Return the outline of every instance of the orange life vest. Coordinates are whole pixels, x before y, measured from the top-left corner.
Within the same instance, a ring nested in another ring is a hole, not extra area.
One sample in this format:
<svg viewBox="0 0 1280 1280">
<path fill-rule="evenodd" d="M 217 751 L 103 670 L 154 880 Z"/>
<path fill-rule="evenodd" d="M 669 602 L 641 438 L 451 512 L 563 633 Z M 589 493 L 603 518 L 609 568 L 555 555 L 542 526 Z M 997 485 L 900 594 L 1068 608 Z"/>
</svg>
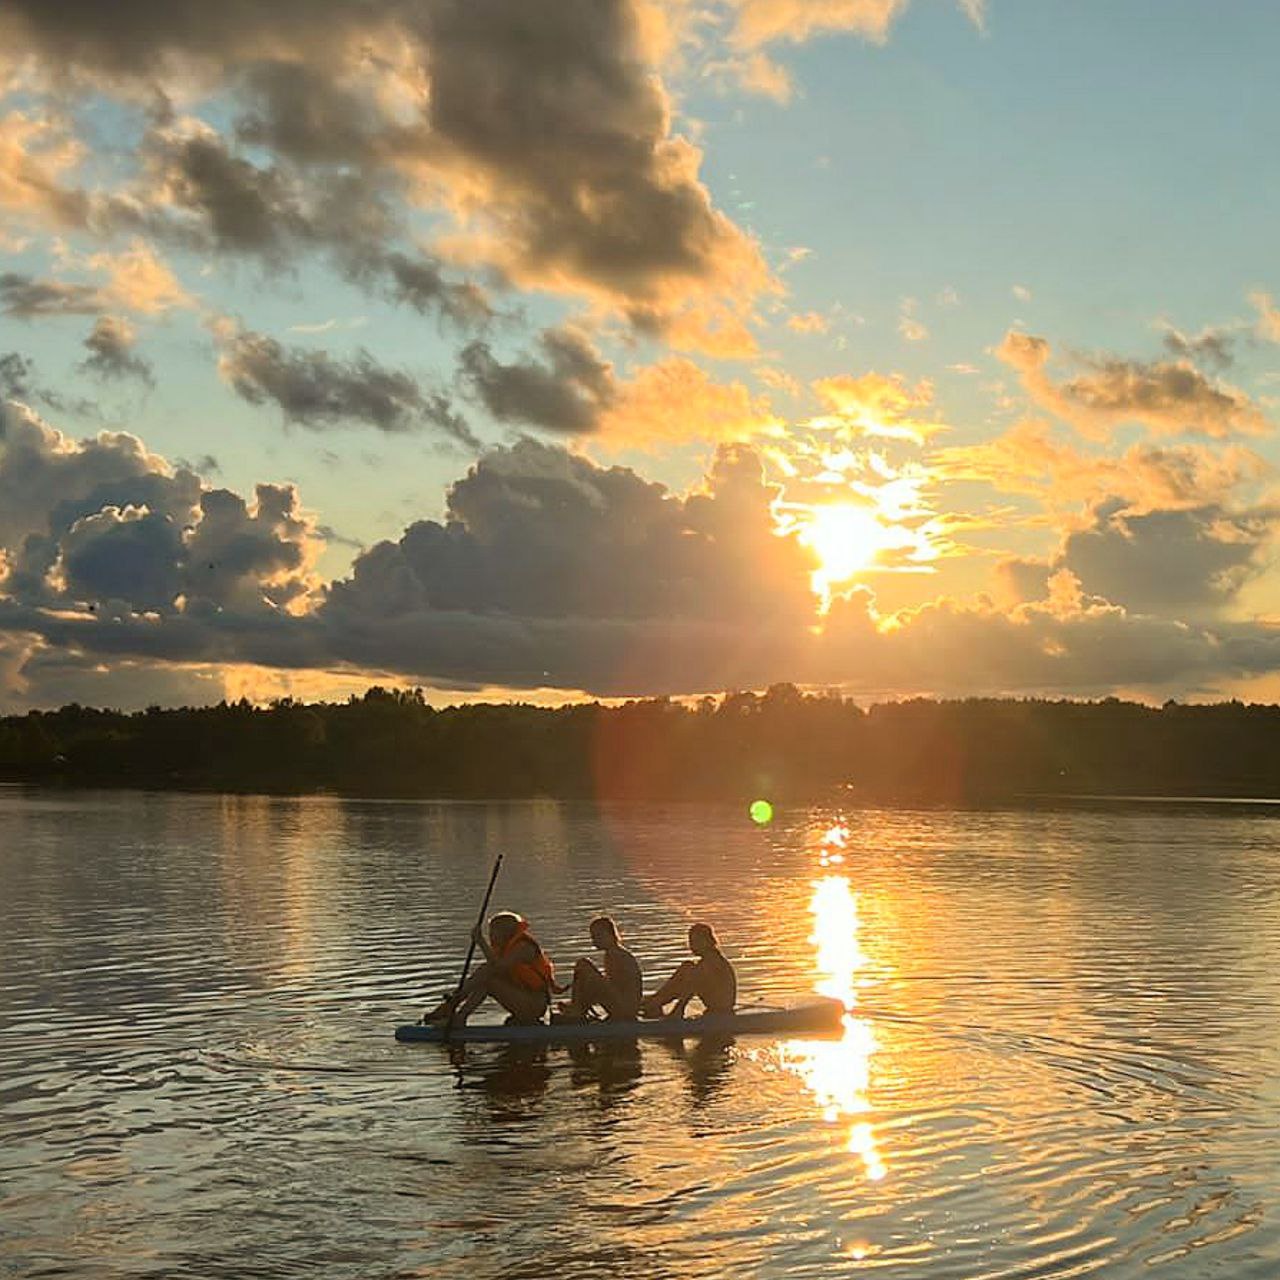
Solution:
<svg viewBox="0 0 1280 1280">
<path fill-rule="evenodd" d="M 521 921 L 515 932 L 503 949 L 501 958 L 506 959 L 517 946 L 527 943 L 532 945 L 537 955 L 533 961 L 523 961 L 511 965 L 508 971 L 513 981 L 531 990 L 551 992 L 556 990 L 554 965 L 528 930 L 527 922 Z"/>
</svg>

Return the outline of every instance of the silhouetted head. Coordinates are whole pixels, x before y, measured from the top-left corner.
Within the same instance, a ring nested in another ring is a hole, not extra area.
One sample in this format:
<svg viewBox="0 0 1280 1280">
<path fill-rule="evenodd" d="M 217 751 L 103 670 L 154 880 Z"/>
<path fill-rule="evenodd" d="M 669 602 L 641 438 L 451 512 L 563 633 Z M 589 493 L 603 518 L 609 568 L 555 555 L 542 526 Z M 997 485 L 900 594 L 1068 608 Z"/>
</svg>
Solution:
<svg viewBox="0 0 1280 1280">
<path fill-rule="evenodd" d="M 690 951 L 696 955 L 702 956 L 719 949 L 718 939 L 710 925 L 702 922 L 697 922 L 690 926 L 688 933 L 688 942 Z"/>
<path fill-rule="evenodd" d="M 617 923 L 609 916 L 599 916 L 591 921 L 589 931 L 592 942 L 598 949 L 603 950 L 619 945 L 620 941 L 620 935 Z"/>
<path fill-rule="evenodd" d="M 504 911 L 496 914 L 490 918 L 488 927 L 491 944 L 498 949 L 504 948 L 526 925 L 525 920 L 514 912 Z"/>
</svg>

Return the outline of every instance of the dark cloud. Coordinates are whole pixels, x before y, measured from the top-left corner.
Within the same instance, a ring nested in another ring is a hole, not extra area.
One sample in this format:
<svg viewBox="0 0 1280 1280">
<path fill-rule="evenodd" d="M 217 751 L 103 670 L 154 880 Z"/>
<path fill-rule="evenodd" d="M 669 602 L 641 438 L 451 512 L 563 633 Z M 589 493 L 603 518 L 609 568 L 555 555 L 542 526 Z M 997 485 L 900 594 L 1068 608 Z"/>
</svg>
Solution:
<svg viewBox="0 0 1280 1280">
<path fill-rule="evenodd" d="M 675 303 L 668 291 L 726 281 L 738 270 L 758 270 L 755 247 L 711 205 L 706 189 L 696 180 L 697 152 L 669 135 L 669 107 L 645 46 L 638 5 L 632 0 L 443 0 L 421 11 L 426 28 L 430 76 L 429 131 L 414 139 L 426 161 L 488 187 L 486 211 L 496 226 L 502 263 L 514 272 L 537 281 L 576 280 L 640 304 Z"/>
<path fill-rule="evenodd" d="M 31 50 L 52 73 L 65 77 L 88 73 L 102 77 L 154 81 L 175 70 L 175 59 L 186 65 L 203 63 L 212 70 L 280 50 L 304 60 L 332 61 L 352 42 L 375 31 L 392 6 L 372 0 L 275 0 L 268 6 L 253 0 L 226 0 L 213 6 L 200 0 L 130 0 L 129 4 L 105 6 L 94 0 L 7 0 L 0 14 L 0 34 L 11 48 Z"/>
<path fill-rule="evenodd" d="M 603 468 L 557 447 L 526 440 L 484 456 L 448 493 L 446 522 L 423 521 L 409 527 L 397 544 L 381 543 L 356 560 L 350 580 L 333 584 L 325 609 L 329 616 L 354 619 L 429 611 L 498 614 L 527 618 L 755 618 L 806 613 L 812 606 L 807 575 L 812 563 L 795 542 L 775 537 L 771 505 L 777 491 L 764 483 L 758 457 L 748 449 L 723 447 L 710 477 L 710 490 L 682 499 L 624 467 Z"/>
<path fill-rule="evenodd" d="M 564 326 L 543 332 L 539 341 L 547 361 L 525 360 L 506 364 L 496 359 L 487 343 L 476 339 L 463 350 L 460 360 L 461 378 L 468 391 L 499 422 L 525 424 L 567 434 L 586 433 L 596 429 L 601 415 L 618 397 L 618 385 L 611 365 L 602 359 L 584 333 Z"/>
<path fill-rule="evenodd" d="M 1074 573 L 1086 591 L 1137 612 L 1195 611 L 1229 604 L 1244 586 L 1267 568 L 1266 553 L 1273 539 L 1278 513 L 1267 510 L 1236 514 L 1217 506 L 1130 513 L 1119 503 L 1109 503 L 1095 510 L 1093 526 L 1068 535 L 1057 563 Z"/>
<path fill-rule="evenodd" d="M 136 333 L 131 325 L 122 318 L 111 316 L 100 316 L 83 344 L 89 354 L 79 367 L 83 371 L 104 379 L 136 378 L 154 386 L 154 375 L 150 362 L 135 353 Z"/>
<path fill-rule="evenodd" d="M 6 406 L 0 427 L 0 565 L 8 565 L 0 583 L 0 592 L 19 602 L 61 608 L 90 606 L 102 616 L 118 618 L 136 614 L 208 616 L 229 610 L 239 617 L 287 607 L 311 590 L 310 566 L 318 541 L 314 524 L 303 512 L 293 486 L 258 485 L 252 506 L 232 491 L 209 488 L 189 469 L 174 470 L 129 435 L 107 433 L 75 443 L 41 422 L 28 409 Z"/>
<path fill-rule="evenodd" d="M 347 243 L 338 256 L 339 266 L 348 279 L 381 294 L 393 302 L 409 306 L 422 314 L 437 314 L 463 328 L 475 329 L 494 317 L 494 310 L 484 289 L 472 282 L 448 278 L 440 261 L 424 253 L 409 254 L 398 250 L 383 250 L 372 244 L 358 246 Z"/>
<path fill-rule="evenodd" d="M 35 370 L 34 363 L 28 358 L 16 352 L 8 352 L 0 356 L 0 399 L 30 400 L 36 393 L 34 384 Z"/>
<path fill-rule="evenodd" d="M 137 437 L 121 432 L 106 432 L 77 443 L 43 422 L 35 413 L 19 404 L 0 405 L 0 548 L 15 548 L 28 533 L 60 536 L 78 520 L 112 506 L 145 508 L 187 524 L 194 517 L 201 489 L 200 478 L 187 468 L 171 468 L 163 459 L 149 452 Z"/>
<path fill-rule="evenodd" d="M 54 315 L 76 315 L 95 314 L 103 310 L 108 301 L 100 288 L 94 285 L 65 283 L 12 272 L 0 273 L 0 311 L 15 318 L 24 319 Z"/>
<path fill-rule="evenodd" d="M 200 516 L 185 544 L 185 590 L 188 600 L 208 602 L 219 608 L 244 612 L 255 611 L 265 604 L 275 607 L 287 606 L 307 590 L 308 546 L 319 532 L 302 512 L 294 486 L 259 484 L 252 509 L 238 494 L 226 489 L 211 489 L 201 495 Z"/>
<path fill-rule="evenodd" d="M 299 239 L 311 235 L 311 223 L 302 210 L 302 195 L 282 171 L 274 167 L 260 167 L 230 153 L 220 138 L 208 131 L 195 136 L 154 139 L 151 144 L 168 199 L 181 210 L 197 214 L 208 233 L 212 248 L 260 255 L 268 258 L 279 257 Z"/>
<path fill-rule="evenodd" d="M 181 588 L 182 529 L 169 517 L 142 509 L 109 507 L 78 520 L 59 542 L 60 562 L 68 600 L 99 603 L 120 601 L 136 612 L 173 610 Z"/>
<path fill-rule="evenodd" d="M 407 431 L 430 425 L 470 448 L 478 448 L 478 441 L 444 394 L 427 391 L 408 373 L 383 366 L 364 350 L 345 361 L 321 351 L 285 347 L 273 338 L 224 323 L 216 329 L 220 350 L 219 371 L 235 392 L 250 404 L 276 403 L 287 421 L 313 429 L 362 424 L 390 432 Z"/>
<path fill-rule="evenodd" d="M 62 87 L 80 82 L 131 94 L 198 79 L 227 94 L 228 138 L 160 110 L 142 152 L 147 180 L 123 195 L 55 188 L 59 203 L 75 205 L 77 224 L 137 230 L 280 263 L 320 244 L 335 252 L 340 270 L 418 307 L 425 301 L 468 318 L 476 306 L 475 286 L 441 287 L 403 251 L 413 206 L 443 207 L 460 216 L 460 255 L 493 268 L 517 284 L 593 295 L 617 307 L 642 328 L 666 331 L 683 343 L 751 344 L 743 321 L 754 294 L 771 283 L 757 244 L 714 207 L 698 175 L 700 152 L 672 133 L 670 102 L 656 70 L 663 51 L 643 0 L 441 0 L 410 6 L 391 0 L 239 0 L 212 8 L 196 0 L 147 0 L 107 9 L 91 1 L 10 0 L 0 13 L 0 42 L 23 53 Z"/>
</svg>

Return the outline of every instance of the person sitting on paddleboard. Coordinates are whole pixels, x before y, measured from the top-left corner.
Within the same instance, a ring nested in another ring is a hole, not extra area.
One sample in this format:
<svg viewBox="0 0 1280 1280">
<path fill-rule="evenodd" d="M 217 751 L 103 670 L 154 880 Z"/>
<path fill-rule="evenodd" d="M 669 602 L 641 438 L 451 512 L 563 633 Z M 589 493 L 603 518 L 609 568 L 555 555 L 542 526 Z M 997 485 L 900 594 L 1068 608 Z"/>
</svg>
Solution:
<svg viewBox="0 0 1280 1280">
<path fill-rule="evenodd" d="M 529 930 L 527 921 L 515 913 L 504 911 L 494 915 L 488 922 L 488 937 L 478 925 L 472 935 L 486 959 L 471 974 L 461 989 L 451 1022 L 454 1028 L 464 1026 L 468 1017 L 487 997 L 491 997 L 509 1013 L 510 1024 L 536 1024 L 546 1015 L 552 992 L 559 990 L 554 983 L 554 965 Z M 434 1011 L 423 1016 L 424 1023 L 449 1023 L 454 997 L 450 993 Z"/>
<path fill-rule="evenodd" d="M 552 1021 L 577 1022 L 585 1020 L 596 1007 L 602 1008 L 610 1020 L 633 1020 L 637 1018 L 643 994 L 643 981 L 640 967 L 633 954 L 623 947 L 617 923 L 609 916 L 599 916 L 590 923 L 589 932 L 592 942 L 603 954 L 603 972 L 590 958 L 582 957 L 575 963 L 570 1000 L 561 1005 Z"/>
<path fill-rule="evenodd" d="M 699 922 L 691 926 L 688 933 L 689 950 L 699 959 L 682 962 L 658 991 L 642 1000 L 639 1012 L 648 1018 L 683 1017 L 688 1003 L 695 995 L 699 998 L 708 1014 L 729 1014 L 735 1010 L 737 991 L 737 979 L 732 965 L 722 953 L 711 925 Z"/>
</svg>

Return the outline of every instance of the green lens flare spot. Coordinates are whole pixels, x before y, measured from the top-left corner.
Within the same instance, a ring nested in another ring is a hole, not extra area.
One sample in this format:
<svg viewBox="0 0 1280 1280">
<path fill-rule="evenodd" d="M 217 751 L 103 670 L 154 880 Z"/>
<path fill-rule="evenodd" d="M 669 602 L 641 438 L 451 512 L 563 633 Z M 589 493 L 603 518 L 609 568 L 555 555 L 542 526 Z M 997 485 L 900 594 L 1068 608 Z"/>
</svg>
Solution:
<svg viewBox="0 0 1280 1280">
<path fill-rule="evenodd" d="M 772 822 L 774 815 L 774 809 L 771 803 L 766 800 L 758 799 L 750 804 L 749 813 L 752 821 L 758 825 L 764 826 Z"/>
</svg>

